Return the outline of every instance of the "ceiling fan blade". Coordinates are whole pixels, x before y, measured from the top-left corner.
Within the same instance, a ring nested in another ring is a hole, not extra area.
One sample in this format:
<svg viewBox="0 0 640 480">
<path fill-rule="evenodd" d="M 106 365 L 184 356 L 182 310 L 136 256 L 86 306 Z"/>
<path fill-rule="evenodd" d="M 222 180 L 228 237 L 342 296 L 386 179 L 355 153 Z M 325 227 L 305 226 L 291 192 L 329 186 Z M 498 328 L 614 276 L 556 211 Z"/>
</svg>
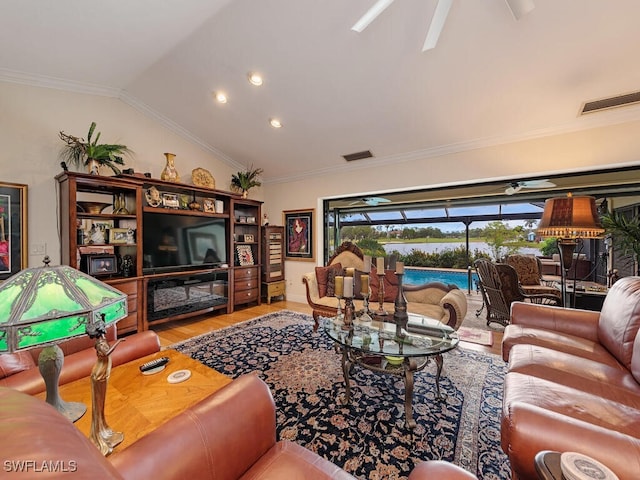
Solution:
<svg viewBox="0 0 640 480">
<path fill-rule="evenodd" d="M 525 15 L 534 9 L 535 7 L 533 0 L 505 0 L 505 1 L 511 12 L 515 20 L 519 20 Z"/>
<path fill-rule="evenodd" d="M 423 47 L 422 52 L 435 48 L 452 4 L 453 0 L 439 0 L 436 6 Z"/>
<path fill-rule="evenodd" d="M 361 33 L 370 23 L 374 20 L 390 5 L 395 1 L 393 0 L 379 0 L 351 27 L 351 30 Z"/>
<path fill-rule="evenodd" d="M 520 182 L 520 186 L 521 185 L 525 188 L 547 188 L 554 187 L 557 185 L 547 179 L 542 179 L 544 180 L 536 180 Z"/>
<path fill-rule="evenodd" d="M 521 184 L 516 182 L 510 185 L 506 188 L 504 193 L 507 195 L 513 195 L 518 192 L 522 189 L 522 185 Z"/>
</svg>

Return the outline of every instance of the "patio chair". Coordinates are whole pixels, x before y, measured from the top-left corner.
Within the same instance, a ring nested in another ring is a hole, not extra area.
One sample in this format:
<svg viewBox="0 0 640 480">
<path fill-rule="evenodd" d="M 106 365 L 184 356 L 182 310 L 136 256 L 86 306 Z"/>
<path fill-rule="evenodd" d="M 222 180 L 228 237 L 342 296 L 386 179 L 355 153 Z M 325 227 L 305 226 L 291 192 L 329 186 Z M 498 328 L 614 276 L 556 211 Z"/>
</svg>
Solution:
<svg viewBox="0 0 640 480">
<path fill-rule="evenodd" d="M 542 303 L 557 304 L 558 299 L 555 295 L 543 294 L 526 294 L 521 288 L 515 269 L 508 264 L 494 263 L 485 259 L 480 259 L 473 262 L 478 275 L 480 288 L 486 313 L 487 325 L 493 322 L 506 326 L 510 323 L 510 306 L 515 301 L 528 301 L 534 303 Z M 478 317 L 483 309 L 481 307 L 476 313 Z"/>
<path fill-rule="evenodd" d="M 548 295 L 553 298 L 541 297 L 532 298 L 532 303 L 541 303 L 557 305 L 562 305 L 562 294 L 560 289 L 555 286 L 546 283 L 542 278 L 542 267 L 540 259 L 533 255 L 514 254 L 507 257 L 506 263 L 515 269 L 522 290 L 525 294 L 532 295 Z"/>
</svg>

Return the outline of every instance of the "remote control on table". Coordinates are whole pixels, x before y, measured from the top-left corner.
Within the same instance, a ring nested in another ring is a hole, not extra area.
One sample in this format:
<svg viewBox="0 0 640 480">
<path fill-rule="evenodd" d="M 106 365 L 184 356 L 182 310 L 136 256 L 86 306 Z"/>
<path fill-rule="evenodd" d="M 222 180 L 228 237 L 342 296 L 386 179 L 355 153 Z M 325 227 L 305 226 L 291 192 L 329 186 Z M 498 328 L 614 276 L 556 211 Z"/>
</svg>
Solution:
<svg viewBox="0 0 640 480">
<path fill-rule="evenodd" d="M 169 362 L 169 358 L 167 357 L 160 357 L 162 358 L 155 359 L 145 363 L 141 365 L 140 366 L 139 368 L 141 372 L 145 372 L 165 365 Z"/>
</svg>

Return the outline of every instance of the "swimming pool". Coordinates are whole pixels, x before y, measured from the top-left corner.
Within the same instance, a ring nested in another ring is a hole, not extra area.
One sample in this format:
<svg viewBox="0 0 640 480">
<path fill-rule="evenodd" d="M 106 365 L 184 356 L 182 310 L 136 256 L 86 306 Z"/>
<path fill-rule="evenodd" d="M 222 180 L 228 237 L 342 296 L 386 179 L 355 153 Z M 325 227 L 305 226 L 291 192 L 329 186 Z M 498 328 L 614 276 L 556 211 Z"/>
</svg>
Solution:
<svg viewBox="0 0 640 480">
<path fill-rule="evenodd" d="M 403 279 L 403 284 L 411 284 L 418 285 L 435 281 L 447 284 L 453 284 L 464 290 L 468 289 L 468 273 L 463 271 L 414 268 L 406 267 Z M 472 272 L 472 289 L 478 276 Z"/>
</svg>

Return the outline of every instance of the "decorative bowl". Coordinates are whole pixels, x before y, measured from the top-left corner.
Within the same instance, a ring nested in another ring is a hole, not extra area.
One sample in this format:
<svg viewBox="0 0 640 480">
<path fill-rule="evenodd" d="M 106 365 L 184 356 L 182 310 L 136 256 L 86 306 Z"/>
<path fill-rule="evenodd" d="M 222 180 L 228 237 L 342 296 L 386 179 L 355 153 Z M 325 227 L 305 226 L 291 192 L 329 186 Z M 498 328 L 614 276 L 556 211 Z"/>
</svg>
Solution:
<svg viewBox="0 0 640 480">
<path fill-rule="evenodd" d="M 385 356 L 385 358 L 389 364 L 394 366 L 398 366 L 402 364 L 404 360 L 404 357 L 392 356 Z"/>
<path fill-rule="evenodd" d="M 78 201 L 77 204 L 81 211 L 85 213 L 94 214 L 98 214 L 102 212 L 106 208 L 113 204 L 101 202 L 82 201 Z"/>
</svg>

